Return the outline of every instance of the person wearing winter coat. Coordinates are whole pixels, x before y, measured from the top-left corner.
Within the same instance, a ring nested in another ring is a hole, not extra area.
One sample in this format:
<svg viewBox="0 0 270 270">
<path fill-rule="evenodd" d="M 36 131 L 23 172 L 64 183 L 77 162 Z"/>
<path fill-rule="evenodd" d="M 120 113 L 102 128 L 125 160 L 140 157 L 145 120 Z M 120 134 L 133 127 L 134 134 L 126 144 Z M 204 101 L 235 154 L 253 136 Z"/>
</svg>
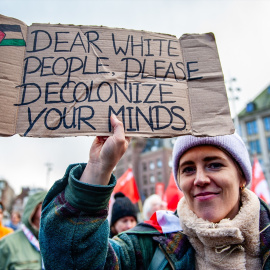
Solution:
<svg viewBox="0 0 270 270">
<path fill-rule="evenodd" d="M 35 193 L 29 197 L 25 206 L 22 218 L 22 224 L 20 229 L 9 235 L 5 237 L 0 240 L 0 270 L 26 269 L 37 270 L 43 269 L 38 239 L 39 228 L 40 226 L 41 206 L 47 192 L 43 191 Z"/>
<path fill-rule="evenodd" d="M 19 211 L 12 211 L 10 220 L 9 221 L 5 223 L 5 226 L 10 228 L 14 230 L 15 231 L 19 229 L 21 224 L 21 215 Z"/>
<path fill-rule="evenodd" d="M 110 237 L 112 237 L 124 231 L 126 231 L 136 226 L 137 222 L 137 211 L 135 206 L 128 197 L 127 197 L 121 192 L 117 192 L 114 196 L 114 201 L 112 206 L 112 210 L 110 224 Z"/>
<path fill-rule="evenodd" d="M 3 225 L 2 223 L 4 215 L 4 206 L 2 202 L 0 202 L 0 239 L 5 236 L 13 232 L 13 229 L 12 229 L 8 227 Z"/>
<path fill-rule="evenodd" d="M 166 211 L 157 211 L 150 220 L 140 224 L 128 231 L 122 233 L 109 240 L 108 203 L 116 181 L 112 171 L 126 150 L 129 140 L 124 133 L 123 124 L 113 115 L 110 120 L 115 133 L 109 137 L 96 137 L 92 145 L 88 163 L 70 165 L 62 179 L 56 182 L 44 200 L 41 221 L 40 239 L 41 251 L 47 270 L 70 269 L 200 269 L 270 269 L 270 216 L 268 206 L 244 186 L 251 182 L 251 166 L 247 150 L 241 138 L 237 134 L 213 137 L 180 136 L 175 143 L 173 151 L 173 172 L 177 185 L 184 192 L 184 196 L 179 202 L 176 214 Z"/>
</svg>

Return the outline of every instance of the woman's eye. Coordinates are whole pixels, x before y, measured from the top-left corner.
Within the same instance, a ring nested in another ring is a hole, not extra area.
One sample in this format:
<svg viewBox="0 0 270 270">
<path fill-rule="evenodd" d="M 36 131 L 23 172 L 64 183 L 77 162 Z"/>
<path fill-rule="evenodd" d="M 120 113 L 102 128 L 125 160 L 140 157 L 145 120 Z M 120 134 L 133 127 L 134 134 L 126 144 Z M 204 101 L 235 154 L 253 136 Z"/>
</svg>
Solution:
<svg viewBox="0 0 270 270">
<path fill-rule="evenodd" d="M 212 163 L 208 165 L 208 168 L 213 169 L 219 169 L 224 166 L 220 163 L 215 162 L 217 163 Z"/>
<path fill-rule="evenodd" d="M 190 174 L 194 172 L 195 172 L 195 168 L 191 167 L 185 167 L 182 171 L 183 173 Z"/>
</svg>

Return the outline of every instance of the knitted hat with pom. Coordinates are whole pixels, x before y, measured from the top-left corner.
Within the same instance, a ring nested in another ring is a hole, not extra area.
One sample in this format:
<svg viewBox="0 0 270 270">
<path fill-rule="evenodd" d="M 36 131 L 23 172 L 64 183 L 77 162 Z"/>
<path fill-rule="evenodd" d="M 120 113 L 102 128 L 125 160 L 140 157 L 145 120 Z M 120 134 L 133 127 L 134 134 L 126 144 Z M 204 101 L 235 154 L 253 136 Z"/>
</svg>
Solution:
<svg viewBox="0 0 270 270">
<path fill-rule="evenodd" d="M 115 201 L 112 208 L 111 222 L 110 223 L 111 226 L 115 224 L 115 222 L 121 218 L 128 216 L 133 216 L 137 222 L 137 212 L 135 206 L 130 200 L 129 198 L 125 196 L 122 192 L 119 192 L 114 195 Z"/>
<path fill-rule="evenodd" d="M 223 149 L 229 153 L 232 157 L 238 164 L 242 171 L 245 177 L 247 186 L 250 183 L 252 175 L 252 169 L 247 149 L 244 143 L 238 134 L 235 133 L 230 135 L 210 137 L 196 137 L 191 135 L 183 136 L 178 137 L 174 145 L 172 160 L 173 158 L 173 172 L 175 181 L 179 189 L 180 189 L 177 179 L 180 158 L 184 153 L 193 147 L 203 145 L 209 145 L 216 146 Z"/>
</svg>

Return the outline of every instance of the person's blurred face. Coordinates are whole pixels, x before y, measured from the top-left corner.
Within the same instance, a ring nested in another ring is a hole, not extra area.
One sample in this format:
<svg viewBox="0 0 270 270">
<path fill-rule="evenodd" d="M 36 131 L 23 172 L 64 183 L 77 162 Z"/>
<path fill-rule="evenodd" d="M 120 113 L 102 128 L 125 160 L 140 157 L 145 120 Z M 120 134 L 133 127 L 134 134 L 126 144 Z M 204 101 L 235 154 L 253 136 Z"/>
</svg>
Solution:
<svg viewBox="0 0 270 270">
<path fill-rule="evenodd" d="M 161 200 L 157 200 L 152 203 L 151 212 L 152 214 L 156 212 L 157 210 L 161 210 L 162 208 L 162 201 Z"/>
<path fill-rule="evenodd" d="M 3 211 L 4 210 L 0 209 L 0 225 L 2 223 L 3 217 Z"/>
<path fill-rule="evenodd" d="M 239 211 L 240 203 L 240 187 L 246 182 L 239 169 L 230 156 L 226 154 L 221 150 L 213 146 L 198 146 L 189 150 L 180 158 L 179 167 L 179 177 L 178 181 L 186 199 L 189 208 L 199 217 L 212 222 L 218 222 L 225 218 L 233 219 Z"/>
<path fill-rule="evenodd" d="M 42 204 L 40 203 L 36 208 L 36 210 L 32 218 L 32 222 L 35 226 L 35 227 L 39 229 L 40 225 L 40 221 L 41 215 Z"/>
<path fill-rule="evenodd" d="M 12 223 L 16 225 L 17 224 L 20 222 L 20 218 L 18 214 L 19 213 L 12 213 L 11 218 Z"/>
<path fill-rule="evenodd" d="M 135 218 L 132 216 L 126 216 L 128 217 L 124 217 L 116 221 L 114 225 L 115 231 L 116 229 L 117 234 L 130 229 L 136 226 L 137 223 Z"/>
</svg>

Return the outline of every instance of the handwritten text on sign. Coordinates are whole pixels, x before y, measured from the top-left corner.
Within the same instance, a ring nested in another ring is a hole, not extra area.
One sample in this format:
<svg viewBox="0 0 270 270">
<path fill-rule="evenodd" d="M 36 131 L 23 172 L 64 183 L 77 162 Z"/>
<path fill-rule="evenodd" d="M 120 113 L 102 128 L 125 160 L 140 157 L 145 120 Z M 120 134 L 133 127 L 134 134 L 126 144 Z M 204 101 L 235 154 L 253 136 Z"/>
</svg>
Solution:
<svg viewBox="0 0 270 270">
<path fill-rule="evenodd" d="M 101 27 L 81 27 L 45 26 L 34 25 L 29 27 L 22 79 L 20 102 L 16 104 L 21 112 L 18 117 L 24 122 L 27 117 L 28 127 L 24 132 L 25 137 L 37 128 L 46 129 L 47 132 L 66 130 L 75 133 L 84 129 L 86 133 L 98 130 L 101 125 L 107 125 L 107 132 L 111 131 L 109 116 L 114 113 L 123 121 L 126 132 L 135 133 L 139 131 L 147 133 L 152 132 L 158 134 L 165 129 L 180 131 L 191 129 L 187 120 L 189 116 L 189 102 L 187 98 L 187 80 L 194 80 L 203 79 L 198 74 L 198 64 L 196 60 L 187 62 L 185 66 L 178 39 L 172 36 L 131 30 L 105 28 Z"/>
</svg>

